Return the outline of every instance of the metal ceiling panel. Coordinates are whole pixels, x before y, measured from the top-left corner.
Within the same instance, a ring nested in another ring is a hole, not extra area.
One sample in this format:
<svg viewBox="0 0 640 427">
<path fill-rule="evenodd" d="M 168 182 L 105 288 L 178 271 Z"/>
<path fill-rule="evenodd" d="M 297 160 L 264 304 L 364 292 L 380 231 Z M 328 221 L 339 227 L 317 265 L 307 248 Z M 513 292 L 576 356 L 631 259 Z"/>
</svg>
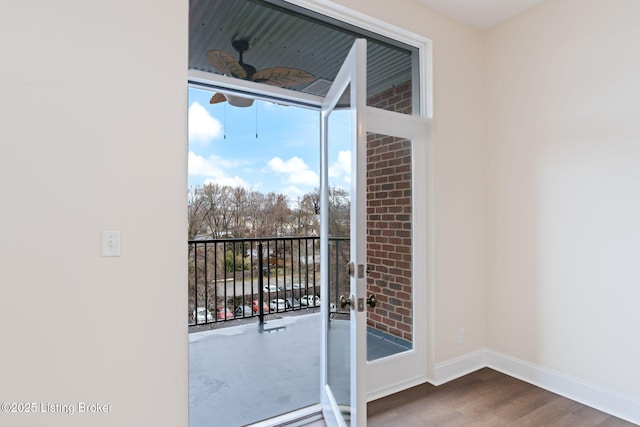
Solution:
<svg viewBox="0 0 640 427">
<path fill-rule="evenodd" d="M 316 20 L 308 16 L 297 15 L 263 1 L 251 0 L 190 0 L 189 68 L 220 74 L 206 59 L 206 52 L 213 50 L 223 50 L 237 60 L 238 56 L 231 44 L 232 40 L 244 38 L 249 40 L 250 48 L 243 56 L 244 62 L 253 66 L 258 70 L 275 67 L 297 68 L 311 73 L 318 79 L 333 81 L 355 38 L 353 29 L 343 29 L 329 23 Z M 400 49 L 368 36 L 368 97 L 412 79 L 411 78 L 412 51 L 406 49 Z M 309 83 L 291 89 L 303 91 Z"/>
</svg>

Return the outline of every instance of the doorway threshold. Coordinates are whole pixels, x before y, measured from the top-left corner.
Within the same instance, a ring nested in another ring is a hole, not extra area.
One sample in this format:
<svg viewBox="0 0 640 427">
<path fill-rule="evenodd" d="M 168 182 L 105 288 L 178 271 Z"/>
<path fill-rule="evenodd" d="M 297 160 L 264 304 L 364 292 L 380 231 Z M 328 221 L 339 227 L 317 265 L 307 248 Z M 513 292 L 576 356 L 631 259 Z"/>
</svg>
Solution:
<svg viewBox="0 0 640 427">
<path fill-rule="evenodd" d="M 246 427 L 294 427 L 303 426 L 316 421 L 323 419 L 321 409 L 322 409 L 321 404 L 316 404 L 291 412 L 285 414 L 245 426 Z"/>
</svg>

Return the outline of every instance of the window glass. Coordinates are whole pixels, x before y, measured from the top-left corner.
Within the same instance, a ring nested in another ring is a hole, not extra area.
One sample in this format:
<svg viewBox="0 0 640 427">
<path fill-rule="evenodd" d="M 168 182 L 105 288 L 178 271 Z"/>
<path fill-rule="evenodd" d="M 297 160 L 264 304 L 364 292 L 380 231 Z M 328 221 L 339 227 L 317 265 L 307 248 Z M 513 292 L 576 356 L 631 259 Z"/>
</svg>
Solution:
<svg viewBox="0 0 640 427">
<path fill-rule="evenodd" d="M 417 106 L 419 102 L 413 98 L 418 92 L 418 79 L 414 77 L 419 49 L 281 1 L 233 0 L 190 0 L 190 37 L 189 68 L 278 86 L 324 97 L 356 38 L 367 38 L 367 97 L 369 106 L 418 116 Z"/>
</svg>

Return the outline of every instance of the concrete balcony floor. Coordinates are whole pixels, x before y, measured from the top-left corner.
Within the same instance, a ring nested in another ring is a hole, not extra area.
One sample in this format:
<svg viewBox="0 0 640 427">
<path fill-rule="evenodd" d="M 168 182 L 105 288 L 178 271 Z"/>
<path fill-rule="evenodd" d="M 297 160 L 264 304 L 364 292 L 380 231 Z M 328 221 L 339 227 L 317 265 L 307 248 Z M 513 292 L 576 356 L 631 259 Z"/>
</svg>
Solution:
<svg viewBox="0 0 640 427">
<path fill-rule="evenodd" d="M 321 319 L 318 307 L 295 313 L 268 316 L 263 327 L 258 324 L 257 318 L 227 322 L 220 328 L 203 331 L 193 331 L 189 335 L 189 383 L 190 427 L 222 426 L 227 427 L 243 426 L 319 403 L 320 383 L 320 359 Z M 371 331 L 367 335 L 369 360 L 407 350 L 398 343 L 385 339 Z M 345 334 L 349 330 L 345 322 Z M 252 323 L 237 324 L 248 321 Z"/>
<path fill-rule="evenodd" d="M 262 331 L 255 318 L 252 323 L 189 334 L 189 379 L 190 427 L 228 426 L 242 426 L 298 409 L 319 403 L 321 319 L 319 313 L 314 313 L 267 320 Z"/>
</svg>

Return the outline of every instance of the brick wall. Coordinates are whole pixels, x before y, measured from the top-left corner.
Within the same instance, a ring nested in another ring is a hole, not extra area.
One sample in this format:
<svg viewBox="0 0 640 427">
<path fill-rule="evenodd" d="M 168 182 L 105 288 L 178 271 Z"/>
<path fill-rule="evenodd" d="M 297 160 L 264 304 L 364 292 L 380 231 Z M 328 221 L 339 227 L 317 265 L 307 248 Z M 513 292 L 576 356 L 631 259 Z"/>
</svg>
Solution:
<svg viewBox="0 0 640 427">
<path fill-rule="evenodd" d="M 367 138 L 367 262 L 369 270 L 366 293 L 375 295 L 378 300 L 377 306 L 373 309 L 369 308 L 367 316 L 368 325 L 376 329 L 408 341 L 412 341 L 412 246 L 411 242 L 412 226 L 412 202 L 411 169 L 412 161 L 411 142 L 405 139 L 385 135 L 369 134 Z M 369 99 L 368 105 L 405 113 L 411 113 L 411 91 L 410 82 L 396 87 Z"/>
<path fill-rule="evenodd" d="M 373 96 L 369 97 L 367 101 L 367 105 L 386 110 L 398 112 L 405 114 L 412 114 L 412 99 L 411 80 Z"/>
</svg>

